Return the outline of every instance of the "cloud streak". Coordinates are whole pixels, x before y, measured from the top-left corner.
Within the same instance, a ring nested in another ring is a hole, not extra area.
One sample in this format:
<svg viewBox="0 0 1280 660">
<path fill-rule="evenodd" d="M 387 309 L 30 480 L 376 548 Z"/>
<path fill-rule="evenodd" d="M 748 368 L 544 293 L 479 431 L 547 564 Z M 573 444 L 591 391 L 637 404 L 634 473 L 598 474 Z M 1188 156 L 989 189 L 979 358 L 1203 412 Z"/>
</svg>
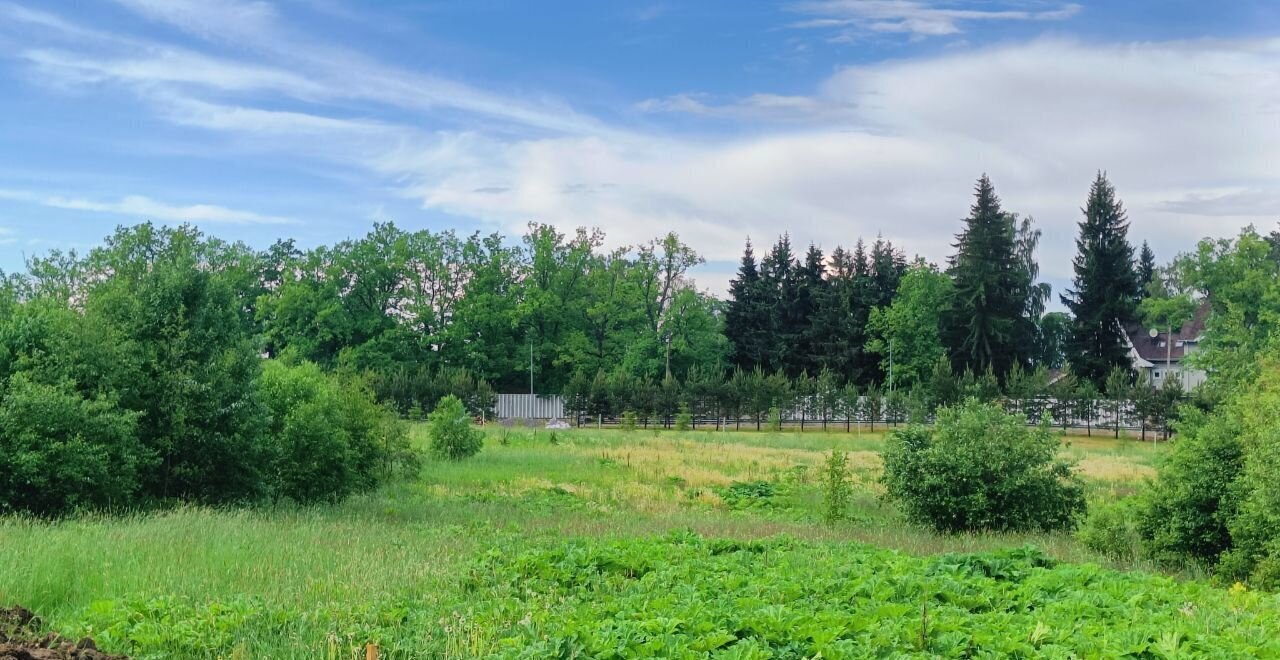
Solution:
<svg viewBox="0 0 1280 660">
<path fill-rule="evenodd" d="M 0 189 L 0 199 L 37 205 L 51 208 L 136 217 L 145 220 L 200 223 L 253 224 L 297 224 L 296 220 L 289 218 L 207 204 L 178 205 L 161 202 L 142 195 L 129 195 L 113 201 L 104 201 L 40 193 L 32 191 Z"/>
<path fill-rule="evenodd" d="M 912 0 L 813 0 L 794 3 L 791 7 L 794 11 L 813 17 L 791 25 L 797 28 L 836 29 L 840 39 L 852 40 L 858 30 L 885 33 L 905 33 L 918 37 L 928 37 L 961 34 L 963 23 L 1001 21 L 1056 21 L 1068 19 L 1079 13 L 1081 6 L 1074 3 L 1061 4 L 1050 9 L 1031 9 L 1026 2 L 1005 2 L 1000 9 L 981 9 L 963 8 L 952 2 L 931 2 Z"/>
</svg>

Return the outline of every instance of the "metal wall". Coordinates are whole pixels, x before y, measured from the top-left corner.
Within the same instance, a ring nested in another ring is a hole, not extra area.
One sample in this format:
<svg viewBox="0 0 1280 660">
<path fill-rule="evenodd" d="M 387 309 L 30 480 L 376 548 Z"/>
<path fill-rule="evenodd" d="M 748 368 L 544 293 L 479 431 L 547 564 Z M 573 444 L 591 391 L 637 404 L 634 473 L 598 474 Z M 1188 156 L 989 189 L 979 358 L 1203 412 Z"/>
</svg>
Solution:
<svg viewBox="0 0 1280 660">
<path fill-rule="evenodd" d="M 494 412 L 496 419 L 564 419 L 564 403 L 561 396 L 545 396 L 525 394 L 498 394 Z"/>
</svg>

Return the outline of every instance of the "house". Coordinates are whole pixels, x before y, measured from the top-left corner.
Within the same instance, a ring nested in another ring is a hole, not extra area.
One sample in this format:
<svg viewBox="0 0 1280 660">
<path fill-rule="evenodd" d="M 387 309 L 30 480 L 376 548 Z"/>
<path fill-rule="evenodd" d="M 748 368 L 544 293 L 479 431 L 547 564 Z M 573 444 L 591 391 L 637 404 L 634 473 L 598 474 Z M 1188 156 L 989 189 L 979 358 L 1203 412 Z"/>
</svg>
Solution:
<svg viewBox="0 0 1280 660">
<path fill-rule="evenodd" d="M 1148 377 L 1154 387 L 1161 387 L 1168 378 L 1178 378 L 1184 390 L 1190 390 L 1205 381 L 1207 375 L 1204 371 L 1184 363 L 1184 358 L 1194 353 L 1203 337 L 1210 308 L 1207 300 L 1197 308 L 1191 319 L 1175 330 L 1171 337 L 1167 329 L 1149 328 L 1139 325 L 1130 326 L 1126 331 L 1129 347 L 1129 355 L 1135 370 L 1142 376 Z"/>
</svg>

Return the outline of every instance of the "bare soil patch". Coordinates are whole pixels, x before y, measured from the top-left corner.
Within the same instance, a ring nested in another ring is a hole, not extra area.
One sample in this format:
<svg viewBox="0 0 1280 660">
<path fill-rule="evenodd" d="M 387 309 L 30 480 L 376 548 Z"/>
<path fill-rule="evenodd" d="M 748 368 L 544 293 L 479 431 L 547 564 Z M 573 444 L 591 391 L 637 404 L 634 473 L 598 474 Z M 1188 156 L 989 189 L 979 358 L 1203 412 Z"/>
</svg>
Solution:
<svg viewBox="0 0 1280 660">
<path fill-rule="evenodd" d="M 126 656 L 108 654 L 98 650 L 92 639 L 86 637 L 78 641 L 71 641 L 55 633 L 41 633 L 42 623 L 31 611 L 19 606 L 0 608 L 0 660 L 127 660 Z"/>
</svg>

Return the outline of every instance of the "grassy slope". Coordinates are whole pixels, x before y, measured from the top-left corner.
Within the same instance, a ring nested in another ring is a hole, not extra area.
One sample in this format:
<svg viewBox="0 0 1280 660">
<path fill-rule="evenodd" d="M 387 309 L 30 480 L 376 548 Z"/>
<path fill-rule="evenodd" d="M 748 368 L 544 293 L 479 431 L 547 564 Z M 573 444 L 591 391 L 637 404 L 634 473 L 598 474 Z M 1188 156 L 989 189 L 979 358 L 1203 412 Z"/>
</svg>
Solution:
<svg viewBox="0 0 1280 660">
<path fill-rule="evenodd" d="M 402 482 L 334 506 L 221 511 L 194 508 L 120 518 L 86 517 L 51 524 L 0 518 L 0 603 L 21 603 L 36 610 L 67 635 L 93 634 L 107 648 L 146 653 L 148 649 L 177 656 L 348 657 L 368 639 L 379 639 L 387 649 L 429 649 L 433 655 L 462 657 L 488 649 L 502 628 L 520 617 L 493 613 L 502 603 L 495 590 L 467 593 L 461 586 L 478 559 L 494 551 L 507 554 L 560 547 L 566 538 L 631 539 L 690 529 L 709 537 L 751 539 L 783 534 L 821 544 L 855 540 L 916 554 L 1014 548 L 1029 543 L 1067 561 L 1098 561 L 1065 535 L 938 536 L 906 524 L 875 498 L 880 434 L 666 433 L 577 430 L 556 435 L 492 431 L 480 456 L 460 464 L 427 463 L 418 482 Z M 1132 442 L 1073 438 L 1067 451 L 1082 458 L 1082 467 L 1100 496 L 1121 494 L 1147 472 L 1160 449 Z M 815 480 L 823 452 L 835 446 L 849 450 L 858 482 L 856 521 L 832 529 L 817 522 L 821 500 Z M 733 510 L 716 493 L 732 481 L 768 480 L 784 486 L 771 505 Z"/>
</svg>

